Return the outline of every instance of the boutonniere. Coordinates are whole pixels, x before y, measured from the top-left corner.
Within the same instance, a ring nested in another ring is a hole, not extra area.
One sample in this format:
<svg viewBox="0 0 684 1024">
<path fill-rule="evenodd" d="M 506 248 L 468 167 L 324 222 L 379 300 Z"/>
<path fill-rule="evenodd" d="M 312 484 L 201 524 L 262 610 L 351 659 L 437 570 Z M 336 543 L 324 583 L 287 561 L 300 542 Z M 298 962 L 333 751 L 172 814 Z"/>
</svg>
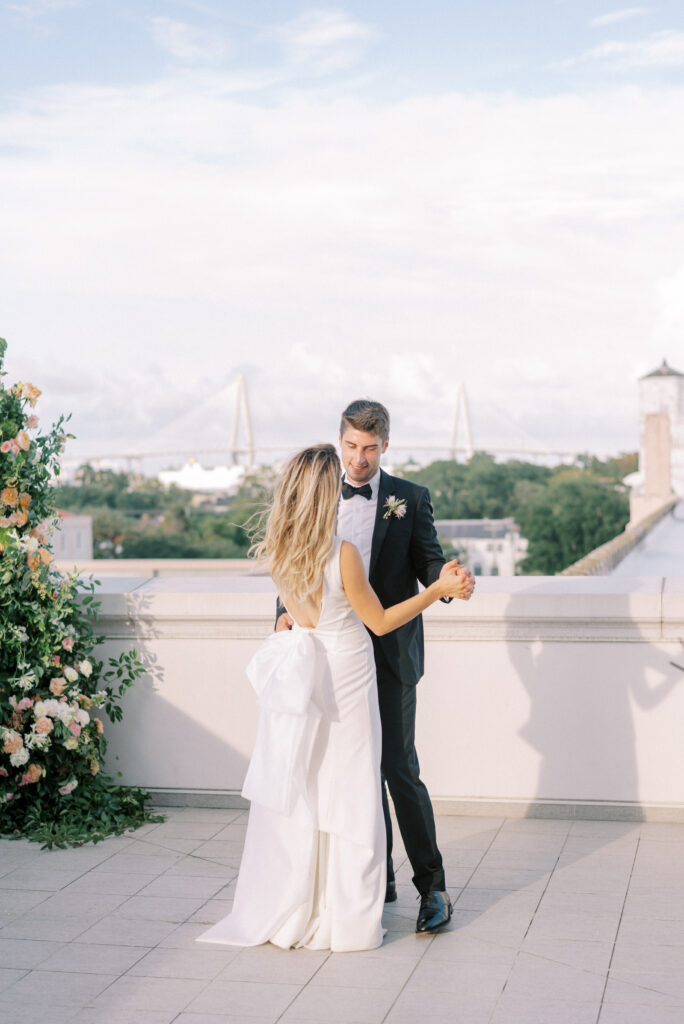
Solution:
<svg viewBox="0 0 684 1024">
<path fill-rule="evenodd" d="M 388 497 L 383 506 L 386 510 L 383 516 L 383 519 L 387 519 L 393 517 L 400 519 L 405 517 L 407 511 L 405 499 L 400 499 L 393 495 Z"/>
</svg>

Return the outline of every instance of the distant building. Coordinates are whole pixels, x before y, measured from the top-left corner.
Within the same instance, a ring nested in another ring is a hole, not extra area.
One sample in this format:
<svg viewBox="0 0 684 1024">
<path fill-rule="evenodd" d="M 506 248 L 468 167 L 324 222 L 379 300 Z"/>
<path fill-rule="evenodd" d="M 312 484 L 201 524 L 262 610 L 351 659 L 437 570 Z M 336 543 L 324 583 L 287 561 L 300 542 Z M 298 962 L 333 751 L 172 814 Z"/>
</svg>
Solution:
<svg viewBox="0 0 684 1024">
<path fill-rule="evenodd" d="M 60 525 L 53 535 L 53 543 L 54 557 L 60 561 L 73 559 L 76 561 L 91 560 L 93 556 L 92 516 L 86 515 L 79 515 L 60 510 L 56 510 L 60 520 Z"/>
<path fill-rule="evenodd" d="M 238 464 L 229 466 L 204 467 L 191 458 L 181 469 L 163 471 L 158 474 L 158 479 L 167 486 L 174 484 L 181 488 L 197 492 L 234 494 L 238 489 L 244 477 L 246 470 L 244 466 Z"/>
<path fill-rule="evenodd" d="M 659 368 L 641 378 L 639 388 L 640 445 L 638 473 L 627 479 L 631 487 L 631 523 L 637 522 L 662 505 L 673 495 L 684 497 L 684 374 L 671 368 L 665 360 Z"/>
<path fill-rule="evenodd" d="M 516 574 L 517 566 L 527 553 L 527 540 L 520 536 L 519 527 L 512 518 L 495 519 L 436 520 L 435 525 L 439 536 L 450 542 L 465 563 L 474 575 L 491 576 L 512 576 Z"/>
</svg>

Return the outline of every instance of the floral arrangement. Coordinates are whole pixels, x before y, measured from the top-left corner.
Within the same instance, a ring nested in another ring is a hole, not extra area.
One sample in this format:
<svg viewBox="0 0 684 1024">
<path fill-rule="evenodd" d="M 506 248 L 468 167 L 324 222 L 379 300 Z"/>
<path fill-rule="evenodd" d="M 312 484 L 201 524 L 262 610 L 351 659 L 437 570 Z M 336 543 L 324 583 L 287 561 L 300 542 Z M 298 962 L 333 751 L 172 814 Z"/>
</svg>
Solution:
<svg viewBox="0 0 684 1024">
<path fill-rule="evenodd" d="M 386 510 L 383 516 L 383 519 L 394 517 L 401 519 L 405 517 L 407 510 L 406 499 L 400 499 L 393 495 L 390 495 L 385 502 L 383 506 Z"/>
<path fill-rule="evenodd" d="M 60 523 L 52 502 L 52 479 L 59 474 L 59 457 L 69 436 L 63 428 L 70 417 L 63 417 L 44 434 L 35 433 L 40 423 L 33 410 L 41 393 L 33 384 L 20 382 L 6 389 L 2 382 L 6 342 L 0 338 L 0 835 L 35 839 L 49 847 L 100 839 L 151 820 L 144 791 L 120 786 L 102 772 L 106 743 L 102 712 L 113 722 L 121 719 L 120 697 L 145 670 L 134 649 L 110 660 L 107 669 L 91 652 L 103 640 L 93 634 L 99 606 L 95 599 L 95 582 L 75 575 L 61 576 L 52 563 L 51 529 Z"/>
</svg>

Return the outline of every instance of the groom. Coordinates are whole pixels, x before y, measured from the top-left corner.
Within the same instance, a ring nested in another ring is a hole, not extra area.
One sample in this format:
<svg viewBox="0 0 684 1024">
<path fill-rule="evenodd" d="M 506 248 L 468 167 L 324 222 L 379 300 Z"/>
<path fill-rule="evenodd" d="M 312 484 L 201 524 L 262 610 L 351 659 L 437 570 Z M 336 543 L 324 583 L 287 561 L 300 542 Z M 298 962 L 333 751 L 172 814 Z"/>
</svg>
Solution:
<svg viewBox="0 0 684 1024">
<path fill-rule="evenodd" d="M 345 472 L 338 516 L 337 536 L 354 544 L 361 553 L 371 585 L 385 608 L 418 593 L 418 581 L 425 586 L 458 565 L 456 561 L 446 564 L 436 533 L 428 491 L 424 487 L 390 476 L 380 469 L 380 460 L 389 443 L 389 413 L 381 403 L 362 399 L 352 402 L 342 414 L 340 429 L 341 457 Z M 381 638 L 371 634 L 374 647 L 382 734 L 382 773 L 391 795 L 404 845 L 414 873 L 412 879 L 421 896 L 416 931 L 433 932 L 451 920 L 452 906 L 446 887 L 442 858 L 437 845 L 434 815 L 427 789 L 420 778 L 415 744 L 416 686 L 424 671 L 423 629 L 421 616 Z M 392 826 L 384 781 L 382 791 L 387 837 L 387 903 L 397 900 L 392 858 Z M 291 628 L 292 621 L 280 605 L 276 630 Z"/>
</svg>

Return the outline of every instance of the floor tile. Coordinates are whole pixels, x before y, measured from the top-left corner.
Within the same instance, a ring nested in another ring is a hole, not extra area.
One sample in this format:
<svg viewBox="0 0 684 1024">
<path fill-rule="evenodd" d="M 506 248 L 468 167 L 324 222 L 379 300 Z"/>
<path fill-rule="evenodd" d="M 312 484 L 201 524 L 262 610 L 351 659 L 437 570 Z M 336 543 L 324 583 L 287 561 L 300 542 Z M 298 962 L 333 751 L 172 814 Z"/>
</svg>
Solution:
<svg viewBox="0 0 684 1024">
<path fill-rule="evenodd" d="M 204 1013 L 219 1013 L 248 1018 L 252 1016 L 266 1016 L 273 1015 L 274 1020 L 281 1015 L 298 995 L 301 988 L 295 984 L 269 984 L 234 981 L 212 981 L 186 1008 L 187 1012 Z"/>
<path fill-rule="evenodd" d="M 180 1012 L 200 993 L 206 983 L 200 980 L 140 977 L 125 976 L 116 979 L 110 987 L 93 1001 L 93 1005 L 100 1009 L 111 1008 L 115 1010 L 132 1009 L 173 1011 Z"/>
<path fill-rule="evenodd" d="M 304 987 L 282 1018 L 283 1024 L 293 1019 L 308 1020 L 326 1020 L 328 1024 L 347 1024 L 352 1021 L 356 1024 L 381 1024 L 396 998 L 396 992 L 377 988 L 359 988 L 346 985 L 339 987 L 321 985 Z"/>
<path fill-rule="evenodd" d="M 217 977 L 230 963 L 235 958 L 232 952 L 224 952 L 219 949 L 207 950 L 199 947 L 195 949 L 184 949 L 158 948 L 150 951 L 139 959 L 127 970 L 128 976 L 152 977 L 156 978 L 203 979 L 211 980 Z"/>
</svg>

